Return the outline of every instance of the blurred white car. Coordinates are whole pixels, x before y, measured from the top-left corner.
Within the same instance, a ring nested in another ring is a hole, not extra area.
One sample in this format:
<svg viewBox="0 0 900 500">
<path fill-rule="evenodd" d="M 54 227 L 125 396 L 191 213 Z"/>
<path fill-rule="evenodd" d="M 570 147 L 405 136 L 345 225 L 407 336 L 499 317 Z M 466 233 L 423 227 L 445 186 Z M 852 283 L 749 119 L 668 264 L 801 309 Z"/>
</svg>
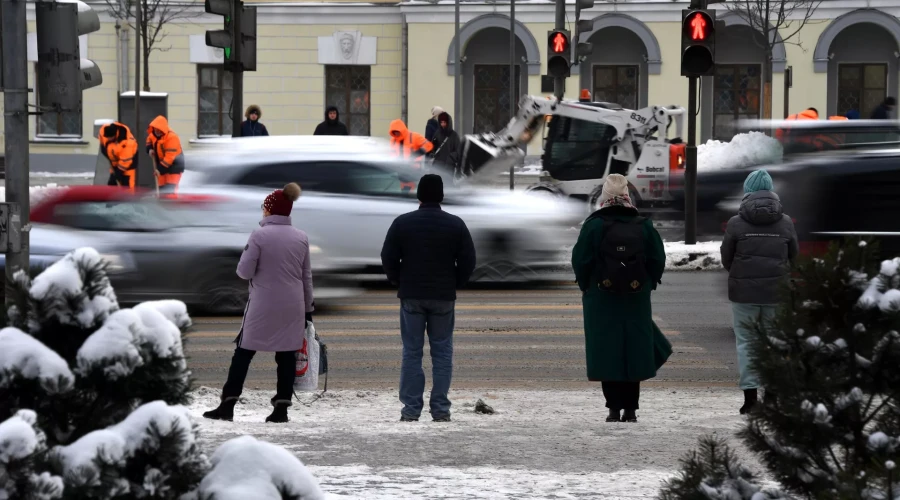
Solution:
<svg viewBox="0 0 900 500">
<path fill-rule="evenodd" d="M 384 278 L 379 254 L 387 231 L 395 217 L 418 208 L 415 189 L 404 190 L 403 184 L 417 182 L 424 173 L 439 173 L 445 180 L 444 210 L 461 217 L 468 225 L 476 245 L 478 263 L 472 281 L 528 281 L 552 278 L 548 273 L 564 268 L 567 257 L 563 248 L 574 243 L 577 232 L 572 230 L 583 218 L 583 207 L 567 200 L 480 186 L 455 186 L 451 173 L 429 168 L 422 170 L 393 157 L 385 141 L 369 138 L 341 137 L 281 137 L 224 140 L 187 159 L 188 170 L 182 181 L 180 192 L 221 195 L 229 199 L 228 205 L 216 208 L 216 215 L 253 226 L 261 216 L 261 202 L 274 189 L 279 189 L 289 182 L 299 182 L 304 193 L 294 205 L 293 224 L 319 238 L 314 242 L 326 248 L 336 267 L 356 274 Z M 493 175 L 496 169 L 487 168 L 485 176 Z"/>
</svg>

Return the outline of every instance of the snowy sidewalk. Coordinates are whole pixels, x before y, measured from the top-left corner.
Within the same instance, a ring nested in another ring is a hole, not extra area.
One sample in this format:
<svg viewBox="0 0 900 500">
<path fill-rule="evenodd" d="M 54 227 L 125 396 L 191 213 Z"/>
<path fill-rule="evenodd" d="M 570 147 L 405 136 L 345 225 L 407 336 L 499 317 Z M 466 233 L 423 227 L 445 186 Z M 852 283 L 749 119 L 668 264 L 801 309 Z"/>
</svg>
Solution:
<svg viewBox="0 0 900 500">
<path fill-rule="evenodd" d="M 453 422 L 440 424 L 432 422 L 426 412 L 417 423 L 399 423 L 400 404 L 396 392 L 333 392 L 307 406 L 295 403 L 290 412 L 292 421 L 287 424 L 263 424 L 270 410 L 271 392 L 246 391 L 231 423 L 202 420 L 202 412 L 217 405 L 220 391 L 206 388 L 197 390 L 191 410 L 201 426 L 201 438 L 209 449 L 237 435 L 248 434 L 279 444 L 300 456 L 333 499 L 565 499 L 655 499 L 662 480 L 673 474 L 683 453 L 695 447 L 698 436 L 714 432 L 731 438 L 742 419 L 736 412 L 743 399 L 738 389 L 649 389 L 642 392 L 638 424 L 604 423 L 607 411 L 599 387 L 593 391 L 452 391 Z M 475 414 L 473 406 L 480 397 L 498 412 L 494 415 Z"/>
</svg>

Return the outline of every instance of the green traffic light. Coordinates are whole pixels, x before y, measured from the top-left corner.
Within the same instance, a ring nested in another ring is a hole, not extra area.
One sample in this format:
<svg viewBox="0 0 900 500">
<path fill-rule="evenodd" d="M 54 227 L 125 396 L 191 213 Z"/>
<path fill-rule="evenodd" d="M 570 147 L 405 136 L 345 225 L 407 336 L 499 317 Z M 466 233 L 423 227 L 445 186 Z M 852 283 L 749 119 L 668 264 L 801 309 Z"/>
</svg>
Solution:
<svg viewBox="0 0 900 500">
<path fill-rule="evenodd" d="M 230 59 L 231 53 L 231 48 L 224 48 L 224 51 L 225 59 Z"/>
</svg>

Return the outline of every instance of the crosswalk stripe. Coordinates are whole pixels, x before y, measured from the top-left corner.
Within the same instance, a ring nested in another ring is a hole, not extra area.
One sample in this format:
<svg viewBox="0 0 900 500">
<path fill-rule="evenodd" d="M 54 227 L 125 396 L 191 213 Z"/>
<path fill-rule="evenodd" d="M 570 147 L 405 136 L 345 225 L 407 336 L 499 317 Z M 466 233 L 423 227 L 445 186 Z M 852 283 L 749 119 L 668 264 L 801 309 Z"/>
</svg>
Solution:
<svg viewBox="0 0 900 500">
<path fill-rule="evenodd" d="M 520 336 L 524 337 L 545 336 L 584 336 L 583 330 L 522 329 L 503 331 L 481 330 L 454 330 L 454 336 L 476 337 L 499 336 Z M 331 337 L 365 337 L 400 336 L 399 329 L 383 330 L 332 330 L 322 329 L 320 333 L 324 339 Z M 196 331 L 188 333 L 188 340 L 195 338 L 233 338 L 237 335 L 237 331 Z M 681 332 L 673 330 L 661 330 L 666 337 L 680 336 Z"/>
</svg>

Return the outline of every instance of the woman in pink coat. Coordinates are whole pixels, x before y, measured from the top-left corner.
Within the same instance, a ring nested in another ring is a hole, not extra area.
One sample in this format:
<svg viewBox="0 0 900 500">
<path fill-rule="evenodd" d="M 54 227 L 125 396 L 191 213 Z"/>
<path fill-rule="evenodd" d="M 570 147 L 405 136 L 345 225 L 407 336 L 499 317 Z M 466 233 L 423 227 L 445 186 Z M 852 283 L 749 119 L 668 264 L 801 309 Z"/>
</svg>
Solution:
<svg viewBox="0 0 900 500">
<path fill-rule="evenodd" d="M 277 392 L 272 401 L 274 412 L 266 418 L 266 422 L 288 422 L 287 410 L 291 403 L 295 370 L 295 352 L 303 347 L 306 321 L 312 321 L 311 314 L 314 309 L 313 290 L 308 237 L 304 232 L 293 227 L 290 215 L 293 204 L 301 194 L 300 186 L 292 182 L 280 190 L 276 190 L 267 197 L 262 205 L 263 217 L 259 228 L 252 233 L 241 257 L 237 269 L 238 276 L 249 281 L 250 295 L 226 382 L 219 407 L 203 414 L 206 418 L 231 421 L 235 404 L 241 394 L 250 363 L 257 351 L 274 352 L 277 365 Z"/>
</svg>

